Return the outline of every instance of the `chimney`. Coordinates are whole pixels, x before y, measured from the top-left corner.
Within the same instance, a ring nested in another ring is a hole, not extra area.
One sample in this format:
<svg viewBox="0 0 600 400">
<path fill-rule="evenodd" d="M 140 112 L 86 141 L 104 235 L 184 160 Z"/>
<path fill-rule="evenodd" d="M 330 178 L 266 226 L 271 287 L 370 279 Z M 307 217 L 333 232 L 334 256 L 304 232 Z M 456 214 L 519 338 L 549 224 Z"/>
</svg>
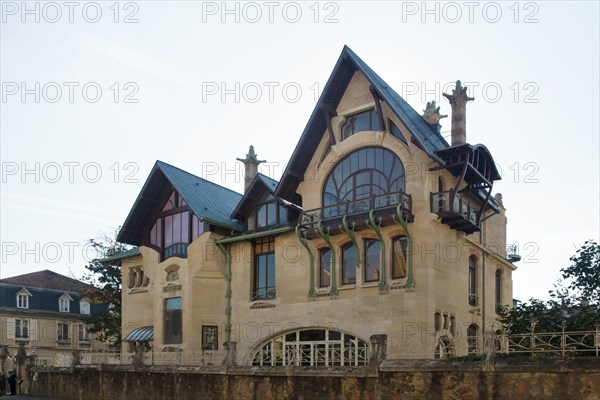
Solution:
<svg viewBox="0 0 600 400">
<path fill-rule="evenodd" d="M 460 80 L 457 80 L 456 86 L 451 95 L 445 93 L 442 95 L 448 99 L 452 107 L 451 130 L 451 146 L 458 146 L 466 143 L 466 103 L 475 99 L 467 96 L 466 92 L 467 88 L 462 86 Z"/>
<path fill-rule="evenodd" d="M 254 146 L 250 145 L 248 154 L 247 154 L 245 159 L 237 158 L 237 160 L 242 162 L 245 166 L 245 174 L 244 193 L 247 191 L 250 185 L 256 176 L 258 172 L 258 165 L 266 161 L 267 160 L 258 160 L 256 155 L 254 151 Z"/>
</svg>

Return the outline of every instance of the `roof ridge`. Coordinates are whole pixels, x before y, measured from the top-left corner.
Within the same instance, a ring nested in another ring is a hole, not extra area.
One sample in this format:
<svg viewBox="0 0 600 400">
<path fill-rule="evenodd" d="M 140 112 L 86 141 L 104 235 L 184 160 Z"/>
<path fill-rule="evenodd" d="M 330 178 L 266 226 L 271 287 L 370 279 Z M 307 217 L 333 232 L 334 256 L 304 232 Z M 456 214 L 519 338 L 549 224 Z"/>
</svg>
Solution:
<svg viewBox="0 0 600 400">
<path fill-rule="evenodd" d="M 218 184 L 207 179 L 203 178 L 183 169 L 168 163 L 160 160 L 156 160 L 156 164 L 160 164 L 165 165 L 171 168 L 177 169 L 177 170 L 208 183 L 221 189 L 224 189 L 238 195 L 243 196 L 242 194 L 224 186 Z"/>
</svg>

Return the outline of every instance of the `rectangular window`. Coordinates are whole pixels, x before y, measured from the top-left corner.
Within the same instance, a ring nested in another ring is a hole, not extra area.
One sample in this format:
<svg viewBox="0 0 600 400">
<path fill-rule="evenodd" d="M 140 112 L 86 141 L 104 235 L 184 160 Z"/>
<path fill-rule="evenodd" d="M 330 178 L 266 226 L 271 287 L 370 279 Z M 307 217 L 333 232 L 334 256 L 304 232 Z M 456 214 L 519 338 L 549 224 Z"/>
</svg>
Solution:
<svg viewBox="0 0 600 400">
<path fill-rule="evenodd" d="M 502 287 L 501 289 L 502 283 L 502 271 L 500 270 L 496 270 L 495 277 L 495 294 L 496 308 L 496 312 L 499 313 L 502 307 Z"/>
<path fill-rule="evenodd" d="M 83 300 L 79 302 L 80 308 L 80 314 L 89 315 L 90 313 L 90 303 L 87 301 L 83 301 Z"/>
<path fill-rule="evenodd" d="M 218 326 L 212 326 L 202 325 L 202 349 L 207 350 L 218 350 Z"/>
<path fill-rule="evenodd" d="M 69 324 L 67 323 L 58 323 L 58 325 L 57 338 L 59 342 L 68 342 L 70 341 L 69 332 Z"/>
<path fill-rule="evenodd" d="M 380 280 L 380 259 L 381 245 L 379 240 L 371 239 L 366 239 L 364 243 L 365 245 L 365 259 L 364 278 L 364 282 L 374 282 Z"/>
<path fill-rule="evenodd" d="M 351 244 L 342 248 L 342 285 L 355 284 L 356 282 L 356 250 L 355 245 Z"/>
<path fill-rule="evenodd" d="M 407 275 L 407 237 L 400 237 L 393 240 L 392 249 L 392 279 L 398 279 L 405 278 Z"/>
<path fill-rule="evenodd" d="M 319 255 L 320 253 L 319 270 L 319 287 L 327 287 L 331 285 L 331 271 L 332 253 L 329 248 L 325 248 L 320 250 Z"/>
<path fill-rule="evenodd" d="M 29 322 L 28 320 L 20 319 L 16 319 L 15 322 L 15 338 L 18 339 L 28 339 L 29 337 Z"/>
<path fill-rule="evenodd" d="M 477 280 L 477 271 L 476 260 L 475 256 L 470 256 L 469 259 L 468 282 L 468 295 L 469 305 L 473 306 L 477 306 L 478 302 L 476 286 Z"/>
<path fill-rule="evenodd" d="M 251 296 L 251 300 L 264 299 L 272 299 L 276 297 L 275 274 L 275 241 L 273 237 L 257 238 L 254 245 L 254 277 L 253 292 Z"/>
<path fill-rule="evenodd" d="M 29 295 L 25 294 L 18 294 L 17 297 L 17 308 L 28 308 L 28 305 Z"/>
<path fill-rule="evenodd" d="M 79 324 L 78 327 L 78 336 L 79 342 L 88 342 L 90 341 L 89 334 L 85 325 L 83 324 Z"/>
<path fill-rule="evenodd" d="M 60 299 L 59 300 L 59 311 L 62 312 L 69 312 L 70 310 L 70 302 L 68 299 L 64 299 L 62 298 Z"/>
<path fill-rule="evenodd" d="M 182 297 L 177 297 L 175 298 L 170 298 L 165 300 L 164 307 L 164 319 L 165 333 L 164 337 L 165 344 L 177 344 L 182 343 Z"/>
</svg>

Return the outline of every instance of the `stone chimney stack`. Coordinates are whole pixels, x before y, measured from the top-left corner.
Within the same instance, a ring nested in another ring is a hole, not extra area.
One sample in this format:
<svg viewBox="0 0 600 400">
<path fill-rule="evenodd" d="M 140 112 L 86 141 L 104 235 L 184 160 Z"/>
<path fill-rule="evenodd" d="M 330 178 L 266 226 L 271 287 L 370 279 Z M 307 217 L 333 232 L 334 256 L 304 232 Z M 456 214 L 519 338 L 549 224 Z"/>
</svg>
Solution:
<svg viewBox="0 0 600 400">
<path fill-rule="evenodd" d="M 254 146 L 250 145 L 248 154 L 247 154 L 245 159 L 237 158 L 237 160 L 242 162 L 245 166 L 245 178 L 244 193 L 247 191 L 250 185 L 256 176 L 258 172 L 258 165 L 266 161 L 267 160 L 258 160 L 254 150 Z"/>
<path fill-rule="evenodd" d="M 456 86 L 451 95 L 445 93 L 442 95 L 448 99 L 452 107 L 451 130 L 451 146 L 458 146 L 466 143 L 466 103 L 475 99 L 466 95 L 467 88 L 462 86 L 460 80 L 457 80 Z"/>
</svg>

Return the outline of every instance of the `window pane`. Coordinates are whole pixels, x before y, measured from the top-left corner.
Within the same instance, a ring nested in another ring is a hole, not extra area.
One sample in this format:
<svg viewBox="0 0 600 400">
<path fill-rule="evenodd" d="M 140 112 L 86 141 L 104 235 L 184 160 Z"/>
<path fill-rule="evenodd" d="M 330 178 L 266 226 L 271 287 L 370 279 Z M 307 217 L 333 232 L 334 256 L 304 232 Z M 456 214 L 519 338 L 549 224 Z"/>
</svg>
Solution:
<svg viewBox="0 0 600 400">
<path fill-rule="evenodd" d="M 354 119 L 354 133 L 371 130 L 369 112 L 367 112 L 355 116 Z"/>
<path fill-rule="evenodd" d="M 285 207 L 281 206 L 279 206 L 279 225 L 282 225 L 287 223 L 287 210 Z"/>
<path fill-rule="evenodd" d="M 356 284 L 356 249 L 354 245 L 350 245 L 343 248 L 343 252 L 342 269 L 342 284 Z"/>
<path fill-rule="evenodd" d="M 325 287 L 330 286 L 331 282 L 331 249 L 322 249 L 320 252 L 319 277 L 319 287 Z"/>
<path fill-rule="evenodd" d="M 267 283 L 269 289 L 271 290 L 275 288 L 275 255 L 274 253 L 270 253 L 267 257 L 268 269 L 267 274 L 268 278 Z"/>
<path fill-rule="evenodd" d="M 181 214 L 181 241 L 184 243 L 189 243 L 189 212 L 186 211 Z"/>
<path fill-rule="evenodd" d="M 173 216 L 171 215 L 172 216 L 167 216 L 164 218 L 165 232 L 165 247 L 168 247 L 173 244 Z"/>
<path fill-rule="evenodd" d="M 173 243 L 178 243 L 182 241 L 181 238 L 181 214 L 176 214 L 174 215 L 173 216 Z"/>
<path fill-rule="evenodd" d="M 165 343 L 167 344 L 182 343 L 182 301 L 181 296 L 177 298 L 165 299 L 165 317 L 164 321 L 165 325 Z"/>
<path fill-rule="evenodd" d="M 376 281 L 380 279 L 379 272 L 380 274 L 380 243 L 378 240 L 368 239 L 365 242 L 365 282 L 369 282 Z"/>
<path fill-rule="evenodd" d="M 256 227 L 258 228 L 267 226 L 267 206 L 263 205 L 259 207 L 257 215 L 257 222 Z"/>
<path fill-rule="evenodd" d="M 404 237 L 394 239 L 392 249 L 392 278 L 398 279 L 406 277 L 407 271 L 407 239 Z"/>
<path fill-rule="evenodd" d="M 266 205 L 267 209 L 267 226 L 276 225 L 277 223 L 277 207 L 276 203 L 270 203 Z"/>
</svg>

